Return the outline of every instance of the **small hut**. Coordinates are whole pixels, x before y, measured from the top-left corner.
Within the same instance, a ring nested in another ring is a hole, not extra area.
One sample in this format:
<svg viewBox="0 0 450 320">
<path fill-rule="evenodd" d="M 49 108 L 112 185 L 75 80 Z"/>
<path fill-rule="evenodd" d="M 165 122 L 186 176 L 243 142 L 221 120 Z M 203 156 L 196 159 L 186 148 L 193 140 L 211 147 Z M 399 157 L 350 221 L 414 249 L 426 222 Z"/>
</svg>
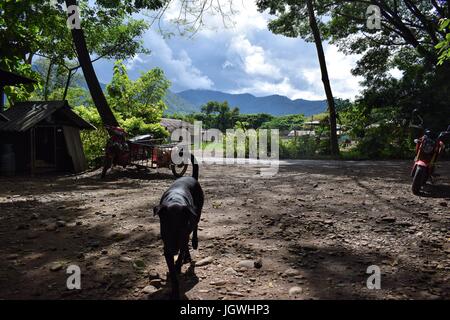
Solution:
<svg viewBox="0 0 450 320">
<path fill-rule="evenodd" d="M 56 171 L 79 173 L 86 169 L 86 161 L 80 137 L 80 130 L 92 130 L 96 128 L 73 112 L 66 101 L 40 101 L 36 102 L 19 102 L 7 110 L 0 113 L 0 144 L 12 146 L 15 156 L 15 172 L 30 173 Z"/>
</svg>

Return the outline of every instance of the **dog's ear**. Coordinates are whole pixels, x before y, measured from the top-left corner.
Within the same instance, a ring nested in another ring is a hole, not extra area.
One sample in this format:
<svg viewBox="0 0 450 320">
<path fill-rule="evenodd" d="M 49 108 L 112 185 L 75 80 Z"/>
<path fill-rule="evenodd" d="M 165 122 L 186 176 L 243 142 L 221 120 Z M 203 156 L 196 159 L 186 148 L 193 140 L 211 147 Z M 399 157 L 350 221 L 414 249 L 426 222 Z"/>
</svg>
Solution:
<svg viewBox="0 0 450 320">
<path fill-rule="evenodd" d="M 156 206 L 155 206 L 153 210 L 154 214 L 154 216 L 155 216 L 159 215 L 158 216 L 162 213 L 165 208 L 164 206 L 160 205 Z"/>
<path fill-rule="evenodd" d="M 198 220 L 198 216 L 194 209 L 190 206 L 186 206 L 184 209 L 184 211 L 188 216 L 188 218 L 192 226 L 194 226 L 198 225 L 199 221 Z"/>
</svg>

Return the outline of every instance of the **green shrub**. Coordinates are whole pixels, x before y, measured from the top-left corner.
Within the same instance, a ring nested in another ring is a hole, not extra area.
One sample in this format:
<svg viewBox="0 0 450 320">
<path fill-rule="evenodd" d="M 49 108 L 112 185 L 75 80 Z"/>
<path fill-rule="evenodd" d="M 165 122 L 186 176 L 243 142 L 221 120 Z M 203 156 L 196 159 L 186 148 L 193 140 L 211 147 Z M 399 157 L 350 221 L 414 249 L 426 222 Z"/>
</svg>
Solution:
<svg viewBox="0 0 450 320">
<path fill-rule="evenodd" d="M 102 128 L 98 128 L 97 130 L 91 131 L 81 131 L 81 137 L 86 157 L 89 167 L 93 168 L 97 168 L 101 166 L 103 162 L 103 158 L 105 153 L 104 149 L 108 140 L 109 136 L 106 130 Z"/>
<path fill-rule="evenodd" d="M 388 124 L 384 124 L 377 127 L 367 128 L 364 135 L 360 140 L 355 148 L 356 151 L 360 154 L 366 156 L 371 159 L 399 159 L 410 158 L 414 153 L 413 140 L 407 132 L 403 128 Z"/>
<path fill-rule="evenodd" d="M 160 122 L 163 112 L 166 108 L 163 99 L 171 83 L 166 79 L 162 70 L 157 68 L 142 74 L 139 78 L 134 81 L 128 78 L 127 70 L 122 62 L 118 60 L 114 68 L 113 78 L 111 82 L 107 87 L 107 97 L 113 113 L 120 126 L 128 133 L 130 137 L 146 134 L 152 134 L 155 139 L 165 139 L 169 134 L 165 128 L 161 126 Z M 90 166 L 95 167 L 101 165 L 101 160 L 104 155 L 104 150 L 109 136 L 107 132 L 103 127 L 102 121 L 97 110 L 89 100 L 78 100 L 83 101 L 83 105 L 75 106 L 74 111 L 84 119 L 97 127 L 97 130 L 92 132 L 83 132 L 81 136 L 87 159 Z"/>
</svg>

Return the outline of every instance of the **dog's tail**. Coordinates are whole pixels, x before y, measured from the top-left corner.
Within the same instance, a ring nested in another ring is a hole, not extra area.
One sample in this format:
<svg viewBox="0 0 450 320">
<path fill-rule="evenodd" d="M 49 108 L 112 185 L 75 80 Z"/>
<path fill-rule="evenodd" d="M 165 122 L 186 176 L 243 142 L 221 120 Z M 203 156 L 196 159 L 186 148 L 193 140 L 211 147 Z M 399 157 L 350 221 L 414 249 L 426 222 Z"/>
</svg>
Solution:
<svg viewBox="0 0 450 320">
<path fill-rule="evenodd" d="M 199 176 L 199 165 L 196 158 L 195 158 L 194 154 L 191 153 L 191 161 L 193 168 L 193 178 L 197 180 L 198 182 Z"/>
</svg>

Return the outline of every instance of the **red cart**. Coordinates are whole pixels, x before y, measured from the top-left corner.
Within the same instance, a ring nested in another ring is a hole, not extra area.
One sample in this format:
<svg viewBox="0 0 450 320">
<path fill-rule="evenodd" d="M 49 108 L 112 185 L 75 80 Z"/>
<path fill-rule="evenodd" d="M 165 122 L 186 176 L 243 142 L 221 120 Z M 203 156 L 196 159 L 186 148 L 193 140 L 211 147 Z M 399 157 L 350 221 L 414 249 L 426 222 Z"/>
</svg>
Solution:
<svg viewBox="0 0 450 320">
<path fill-rule="evenodd" d="M 136 137 L 131 139 L 127 139 L 128 135 L 121 127 L 106 127 L 110 135 L 110 138 L 105 149 L 105 155 L 102 176 L 103 179 L 106 175 L 107 171 L 113 166 L 121 166 L 125 168 L 129 166 L 146 169 L 166 168 L 170 169 L 176 178 L 182 177 L 187 171 L 188 167 L 188 163 L 175 164 L 172 160 L 172 153 L 178 149 L 181 157 L 185 149 L 179 143 L 167 144 L 162 144 L 163 139 L 153 139 L 153 135 L 145 135 Z"/>
</svg>

